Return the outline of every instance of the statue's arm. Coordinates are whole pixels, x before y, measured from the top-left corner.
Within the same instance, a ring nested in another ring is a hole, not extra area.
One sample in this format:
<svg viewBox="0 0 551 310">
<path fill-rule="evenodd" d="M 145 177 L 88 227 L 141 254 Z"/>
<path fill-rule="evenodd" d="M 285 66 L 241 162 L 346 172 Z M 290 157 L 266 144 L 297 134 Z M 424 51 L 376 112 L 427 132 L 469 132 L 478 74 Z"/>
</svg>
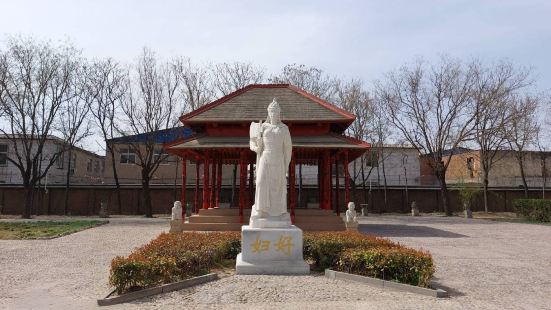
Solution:
<svg viewBox="0 0 551 310">
<path fill-rule="evenodd" d="M 283 149 L 284 149 L 284 153 L 285 165 L 286 169 L 288 169 L 291 159 L 292 153 L 292 142 L 289 130 L 286 127 L 285 133 Z"/>
</svg>

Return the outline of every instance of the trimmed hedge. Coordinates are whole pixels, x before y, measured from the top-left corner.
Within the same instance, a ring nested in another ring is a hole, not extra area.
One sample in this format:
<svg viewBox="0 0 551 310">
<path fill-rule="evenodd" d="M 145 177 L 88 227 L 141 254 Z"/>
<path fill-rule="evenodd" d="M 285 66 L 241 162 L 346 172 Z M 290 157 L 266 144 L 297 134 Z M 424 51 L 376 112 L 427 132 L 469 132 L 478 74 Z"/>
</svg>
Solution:
<svg viewBox="0 0 551 310">
<path fill-rule="evenodd" d="M 212 233 L 191 233 L 175 234 L 163 233 L 149 243 L 137 249 L 127 257 L 115 257 L 112 261 L 109 282 L 120 293 L 177 281 L 196 276 L 207 274 L 211 268 L 220 264 L 223 259 L 234 259 L 240 251 L 240 233 L 236 232 Z"/>
<path fill-rule="evenodd" d="M 120 293 L 177 281 L 208 273 L 211 268 L 220 266 L 224 259 L 234 259 L 241 250 L 241 237 L 239 232 L 219 232 L 201 233 L 188 232 L 184 233 L 163 233 L 149 243 L 137 249 L 127 257 L 117 257 L 112 260 L 109 282 Z M 429 253 L 408 248 L 389 240 L 354 232 L 305 232 L 304 237 L 304 258 L 312 264 L 312 269 L 319 270 L 330 268 L 340 271 L 369 276 L 427 287 L 434 273 L 434 267 Z"/>
<path fill-rule="evenodd" d="M 551 222 L 551 200 L 537 199 L 514 199 L 512 202 L 515 212 L 519 215 L 527 218 L 530 220 L 541 222 Z"/>
</svg>

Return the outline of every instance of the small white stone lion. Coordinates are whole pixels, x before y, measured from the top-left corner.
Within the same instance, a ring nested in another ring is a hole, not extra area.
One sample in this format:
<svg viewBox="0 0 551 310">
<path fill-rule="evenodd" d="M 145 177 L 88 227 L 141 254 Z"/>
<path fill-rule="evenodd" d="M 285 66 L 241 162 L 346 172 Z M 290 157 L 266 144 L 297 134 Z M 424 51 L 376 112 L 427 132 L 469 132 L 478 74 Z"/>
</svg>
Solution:
<svg viewBox="0 0 551 310">
<path fill-rule="evenodd" d="M 171 219 L 174 220 L 181 220 L 182 218 L 182 205 L 180 201 L 175 201 L 172 210 L 172 214 Z"/>
<path fill-rule="evenodd" d="M 355 210 L 355 206 L 354 202 L 349 202 L 348 205 L 348 210 L 346 211 L 345 218 L 345 222 L 348 223 L 357 223 L 357 214 Z"/>
</svg>

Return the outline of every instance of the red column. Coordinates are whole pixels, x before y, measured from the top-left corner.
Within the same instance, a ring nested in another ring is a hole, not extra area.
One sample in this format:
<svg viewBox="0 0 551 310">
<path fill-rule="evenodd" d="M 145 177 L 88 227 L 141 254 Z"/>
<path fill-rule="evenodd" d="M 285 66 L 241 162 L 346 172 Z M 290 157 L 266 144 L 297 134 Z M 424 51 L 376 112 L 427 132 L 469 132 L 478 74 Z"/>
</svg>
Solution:
<svg viewBox="0 0 551 310">
<path fill-rule="evenodd" d="M 203 209 L 208 209 L 209 205 L 209 164 L 210 166 L 209 154 L 207 150 L 205 153 L 204 165 L 203 174 L 203 199 L 202 206 L 203 204 Z"/>
<path fill-rule="evenodd" d="M 222 175 L 222 159 L 220 158 L 218 159 L 217 178 L 217 184 L 216 203 L 215 208 L 219 208 L 220 198 L 221 191 Z"/>
<path fill-rule="evenodd" d="M 347 208 L 350 201 L 350 179 L 348 167 L 349 167 L 348 152 L 348 150 L 345 150 L 344 154 L 343 163 L 345 182 L 345 207 Z"/>
<path fill-rule="evenodd" d="M 199 177 L 200 161 L 198 157 L 197 157 L 195 162 L 196 164 L 195 184 L 195 188 L 194 207 L 195 213 L 198 213 L 199 211 Z"/>
<path fill-rule="evenodd" d="M 249 165 L 249 175 L 248 186 L 247 207 L 253 208 L 252 207 L 252 206 L 254 202 L 254 166 L 251 162 Z"/>
<path fill-rule="evenodd" d="M 331 179 L 331 159 L 330 154 L 327 149 L 323 154 L 322 180 L 323 192 L 323 204 L 322 209 L 331 210 L 331 192 L 332 188 Z"/>
<path fill-rule="evenodd" d="M 317 181 L 318 189 L 318 198 L 319 208 L 322 208 L 323 203 L 323 199 L 322 172 L 322 165 L 323 167 L 321 156 L 320 158 L 319 156 L 317 165 L 318 175 Z"/>
<path fill-rule="evenodd" d="M 293 152 L 292 156 L 289 169 L 289 196 L 290 212 L 291 218 L 293 225 L 295 222 L 295 212 L 296 200 L 295 179 L 295 166 L 296 162 L 295 159 L 295 155 Z"/>
<path fill-rule="evenodd" d="M 337 216 L 341 215 L 340 214 L 340 192 L 339 194 L 340 186 L 339 182 L 340 184 L 339 166 L 339 157 L 337 154 L 335 157 L 335 173 L 336 177 L 335 181 L 336 187 L 336 195 L 335 193 L 336 207 L 335 205 Z"/>
<path fill-rule="evenodd" d="M 182 158 L 182 185 L 181 194 L 182 214 L 182 219 L 185 220 L 186 210 L 187 210 L 186 199 L 186 181 L 187 177 L 186 175 L 187 171 L 186 158 L 184 155 Z"/>
<path fill-rule="evenodd" d="M 214 208 L 216 203 L 215 197 L 216 183 L 216 178 L 217 176 L 216 171 L 217 165 L 218 155 L 213 155 L 213 159 L 211 160 L 212 164 L 211 177 L 210 198 L 210 201 L 209 208 Z"/>
<path fill-rule="evenodd" d="M 243 223 L 243 210 L 245 206 L 246 200 L 245 202 L 247 176 L 247 172 L 246 155 L 245 151 L 241 151 L 240 156 L 240 170 L 239 203 L 239 207 L 240 223 Z"/>
</svg>

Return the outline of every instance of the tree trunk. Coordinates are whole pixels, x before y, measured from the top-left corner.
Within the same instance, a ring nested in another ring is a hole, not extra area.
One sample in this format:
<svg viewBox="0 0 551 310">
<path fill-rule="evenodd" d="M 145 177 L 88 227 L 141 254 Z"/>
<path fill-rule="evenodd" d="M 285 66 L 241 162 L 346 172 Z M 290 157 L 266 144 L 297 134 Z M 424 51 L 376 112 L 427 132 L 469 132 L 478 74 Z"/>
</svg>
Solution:
<svg viewBox="0 0 551 310">
<path fill-rule="evenodd" d="M 528 187 L 525 174 L 523 162 L 524 162 L 523 156 L 518 158 L 519 164 L 520 172 L 523 185 L 524 189 L 524 198 L 528 198 Z"/>
<path fill-rule="evenodd" d="M 488 177 L 488 173 L 486 169 L 485 170 L 483 173 L 483 191 L 484 205 L 485 213 L 487 213 L 489 212 L 488 203 L 488 192 L 489 192 L 488 188 L 489 182 Z"/>
<path fill-rule="evenodd" d="M 72 152 L 72 148 L 70 147 L 68 151 L 68 160 L 66 178 L 65 186 L 64 199 L 64 215 L 68 215 L 68 201 L 70 182 L 71 160 Z"/>
<path fill-rule="evenodd" d="M 350 178 L 351 186 L 352 197 L 354 197 L 350 200 L 355 201 L 356 197 L 356 179 L 357 173 L 356 160 L 354 160 L 353 165 L 353 178 Z"/>
<path fill-rule="evenodd" d="M 24 203 L 23 218 L 28 219 L 32 218 L 31 217 L 32 208 L 33 202 L 33 189 L 34 185 L 29 183 L 30 182 L 24 182 L 24 188 L 25 196 Z"/>
<path fill-rule="evenodd" d="M 118 207 L 118 213 L 121 214 L 122 212 L 122 207 L 121 196 L 120 185 L 117 172 L 115 160 L 114 150 L 112 148 L 108 148 L 111 155 L 111 160 L 113 172 L 113 176 L 115 181 L 116 186 L 116 190 Z"/>
<path fill-rule="evenodd" d="M 452 214 L 451 209 L 449 205 L 448 192 L 447 186 L 445 178 L 445 171 L 443 172 L 438 172 L 437 175 L 438 180 L 440 184 L 440 185 L 442 204 L 446 216 L 451 216 Z"/>
<path fill-rule="evenodd" d="M 149 176 L 143 174 L 142 177 L 142 187 L 143 201 L 145 209 L 145 216 L 149 218 L 153 218 L 152 209 L 152 204 L 150 192 L 150 184 Z"/>
<path fill-rule="evenodd" d="M 387 181 L 386 176 L 385 163 L 384 152 L 382 148 L 381 149 L 382 166 L 383 180 L 384 199 L 384 202 L 385 212 L 388 208 L 388 202 L 387 193 L 388 195 L 387 188 Z"/>
<path fill-rule="evenodd" d="M 369 207 L 369 194 L 366 187 L 366 182 L 364 164 L 364 157 L 362 154 L 361 159 L 361 167 L 362 183 L 362 187 L 364 195 L 364 203 L 368 204 Z"/>
</svg>

